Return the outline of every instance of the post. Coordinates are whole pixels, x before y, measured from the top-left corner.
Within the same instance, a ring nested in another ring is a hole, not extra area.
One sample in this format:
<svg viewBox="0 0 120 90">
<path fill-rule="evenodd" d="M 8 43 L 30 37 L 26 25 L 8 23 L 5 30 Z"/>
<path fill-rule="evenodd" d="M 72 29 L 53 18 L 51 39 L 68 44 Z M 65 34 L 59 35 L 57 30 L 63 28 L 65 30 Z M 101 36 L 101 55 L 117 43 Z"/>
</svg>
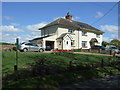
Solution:
<svg viewBox="0 0 120 90">
<path fill-rule="evenodd" d="M 103 69 L 104 65 L 104 62 L 102 58 L 101 62 L 101 66 Z"/>
<path fill-rule="evenodd" d="M 18 55 L 19 43 L 19 39 L 17 37 L 16 42 L 16 62 L 14 66 L 14 72 L 17 72 L 18 68 Z"/>
<path fill-rule="evenodd" d="M 99 53 L 103 52 L 101 51 L 103 50 L 99 49 Z"/>
</svg>

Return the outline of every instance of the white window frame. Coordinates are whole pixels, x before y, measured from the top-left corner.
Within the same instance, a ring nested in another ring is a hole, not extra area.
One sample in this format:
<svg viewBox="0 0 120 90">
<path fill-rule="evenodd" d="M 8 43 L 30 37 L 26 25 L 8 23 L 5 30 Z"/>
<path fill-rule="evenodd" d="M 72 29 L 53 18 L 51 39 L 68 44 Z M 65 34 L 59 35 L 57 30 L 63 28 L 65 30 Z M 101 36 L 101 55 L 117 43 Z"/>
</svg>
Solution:
<svg viewBox="0 0 120 90">
<path fill-rule="evenodd" d="M 100 38 L 100 34 L 96 34 L 96 37 L 99 38 Z"/>
<path fill-rule="evenodd" d="M 73 29 L 68 29 L 69 34 L 70 33 L 74 33 L 75 30 Z"/>
<path fill-rule="evenodd" d="M 72 40 L 71 42 L 71 46 L 75 46 L 75 40 Z"/>
<path fill-rule="evenodd" d="M 87 47 L 87 41 L 82 41 L 82 46 L 83 48 Z"/>
<path fill-rule="evenodd" d="M 82 36 L 87 36 L 87 32 L 86 31 L 82 31 Z"/>
</svg>

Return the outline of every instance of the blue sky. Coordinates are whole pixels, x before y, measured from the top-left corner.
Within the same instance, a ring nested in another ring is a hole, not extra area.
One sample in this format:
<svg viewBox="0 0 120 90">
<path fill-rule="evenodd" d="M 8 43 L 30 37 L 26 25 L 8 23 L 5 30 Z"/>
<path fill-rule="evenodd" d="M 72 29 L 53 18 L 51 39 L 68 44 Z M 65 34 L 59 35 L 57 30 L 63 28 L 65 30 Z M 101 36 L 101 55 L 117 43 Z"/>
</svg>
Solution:
<svg viewBox="0 0 120 90">
<path fill-rule="evenodd" d="M 60 17 L 64 17 L 68 11 L 72 14 L 74 20 L 77 21 L 86 23 L 90 25 L 95 21 L 102 17 L 103 15 L 111 9 L 116 2 L 3 2 L 2 5 L 2 41 L 6 42 L 15 43 L 15 38 L 20 38 L 20 42 L 25 41 L 38 37 L 40 37 L 40 31 L 38 30 L 37 29 L 51 22 Z M 118 27 L 117 29 L 118 23 L 118 6 L 116 6 L 111 12 L 98 22 L 92 25 L 93 26 L 105 32 L 103 36 L 103 40 L 105 41 L 109 41 L 112 39 L 118 38 L 118 33 L 117 35 Z"/>
</svg>

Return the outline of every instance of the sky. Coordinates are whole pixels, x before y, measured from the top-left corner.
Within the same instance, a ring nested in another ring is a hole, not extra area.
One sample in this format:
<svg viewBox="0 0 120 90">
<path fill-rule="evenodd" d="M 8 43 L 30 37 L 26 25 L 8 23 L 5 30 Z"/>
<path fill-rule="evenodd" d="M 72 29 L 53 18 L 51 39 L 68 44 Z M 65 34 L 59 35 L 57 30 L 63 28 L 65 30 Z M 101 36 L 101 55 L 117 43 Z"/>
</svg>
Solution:
<svg viewBox="0 0 120 90">
<path fill-rule="evenodd" d="M 103 16 L 117 3 L 115 2 L 2 2 L 2 25 L 0 30 L 2 30 L 2 41 L 0 41 L 1 42 L 15 43 L 15 39 L 18 38 L 20 39 L 20 42 L 27 41 L 41 36 L 41 32 L 37 29 L 44 26 L 60 17 L 64 18 L 65 15 L 66 17 L 67 12 L 71 12 L 69 13 L 73 16 L 73 20 L 80 22 L 86 23 L 105 32 L 103 35 L 103 40 L 108 42 L 113 39 L 118 39 L 118 8 L 117 4 L 104 18 Z M 101 18 L 102 17 L 103 17 L 101 20 L 93 24 L 92 23 Z"/>
</svg>

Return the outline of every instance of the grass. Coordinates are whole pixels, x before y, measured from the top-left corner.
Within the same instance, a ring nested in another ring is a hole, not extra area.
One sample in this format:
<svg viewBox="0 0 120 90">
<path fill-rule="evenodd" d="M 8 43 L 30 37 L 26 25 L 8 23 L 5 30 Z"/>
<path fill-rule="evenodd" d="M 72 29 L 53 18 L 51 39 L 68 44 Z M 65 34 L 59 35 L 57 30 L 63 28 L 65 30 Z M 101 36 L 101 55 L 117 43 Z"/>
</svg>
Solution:
<svg viewBox="0 0 120 90">
<path fill-rule="evenodd" d="M 2 62 L 3 76 L 4 80 L 3 87 L 12 88 L 51 88 L 56 88 L 60 86 L 72 84 L 73 83 L 82 81 L 98 77 L 103 77 L 106 75 L 110 75 L 114 73 L 120 73 L 120 66 L 109 67 L 99 68 L 94 69 L 90 70 L 66 71 L 69 65 L 70 61 L 72 61 L 72 64 L 74 67 L 79 65 L 83 65 L 90 64 L 88 65 L 99 63 L 97 62 L 101 62 L 101 60 L 104 60 L 104 63 L 107 63 L 111 61 L 119 61 L 119 59 L 108 56 L 100 56 L 90 55 L 76 54 L 64 52 L 54 52 L 50 54 L 46 53 L 29 53 L 19 52 L 18 55 L 19 57 L 18 62 L 19 70 L 17 78 L 15 73 L 14 75 L 13 68 L 14 64 L 15 66 L 16 53 L 14 52 L 3 52 L 2 55 Z M 31 65 L 34 67 L 40 67 L 42 70 L 39 74 L 40 75 L 33 76 L 31 72 L 27 70 L 20 68 L 24 66 L 29 66 Z M 60 70 L 58 69 L 65 71 L 62 73 L 57 73 L 53 70 Z M 47 70 L 46 69 L 51 73 L 47 75 L 43 70 Z M 43 67 L 43 66 L 47 66 L 48 67 Z M 51 69 L 52 66 L 52 71 Z M 43 63 L 45 64 L 42 64 Z"/>
</svg>

